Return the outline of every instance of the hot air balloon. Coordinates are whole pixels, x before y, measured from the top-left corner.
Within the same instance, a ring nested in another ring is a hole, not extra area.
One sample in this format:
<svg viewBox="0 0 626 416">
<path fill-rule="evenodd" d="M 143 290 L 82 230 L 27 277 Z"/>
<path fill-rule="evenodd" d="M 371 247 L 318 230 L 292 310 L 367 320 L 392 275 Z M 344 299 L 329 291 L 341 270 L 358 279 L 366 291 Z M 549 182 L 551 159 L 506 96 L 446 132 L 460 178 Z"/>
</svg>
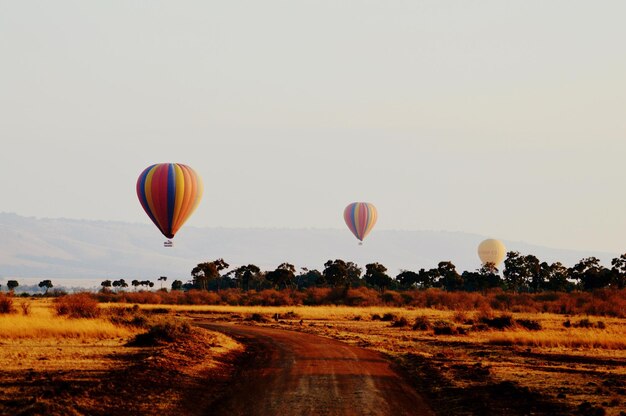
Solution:
<svg viewBox="0 0 626 416">
<path fill-rule="evenodd" d="M 495 239 L 488 239 L 481 242 L 478 247 L 478 254 L 480 259 L 484 265 L 490 263 L 496 266 L 500 264 L 504 259 L 506 255 L 506 248 L 504 244 L 500 241 Z"/>
<path fill-rule="evenodd" d="M 200 202 L 203 192 L 202 180 L 191 167 L 182 164 L 174 163 L 162 163 L 150 166 L 141 173 L 137 181 L 136 189 L 139 200 L 144 210 L 163 235 L 169 239 L 173 238 L 177 232 L 194 211 Z M 164 245 L 171 248 L 172 242 L 168 240 Z"/>
<path fill-rule="evenodd" d="M 373 204 L 364 202 L 355 202 L 348 205 L 344 210 L 344 219 L 349 229 L 360 242 L 361 245 L 363 240 L 373 228 L 377 220 L 377 210 Z"/>
</svg>

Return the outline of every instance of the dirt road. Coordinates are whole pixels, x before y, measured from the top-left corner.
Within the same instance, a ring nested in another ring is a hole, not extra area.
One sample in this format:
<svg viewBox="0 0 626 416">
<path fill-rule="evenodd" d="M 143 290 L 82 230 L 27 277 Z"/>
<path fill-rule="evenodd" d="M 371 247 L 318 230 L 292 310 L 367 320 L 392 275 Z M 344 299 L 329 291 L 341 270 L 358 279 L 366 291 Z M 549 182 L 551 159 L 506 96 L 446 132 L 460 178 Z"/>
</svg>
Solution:
<svg viewBox="0 0 626 416">
<path fill-rule="evenodd" d="M 422 398 L 391 368 L 389 363 L 378 353 L 345 344 L 338 341 L 308 334 L 263 327 L 197 322 L 199 326 L 225 333 L 246 344 L 249 352 L 247 361 L 233 382 L 232 389 L 207 412 L 212 415 L 257 415 L 261 416 L 314 415 L 429 415 L 433 414 Z"/>
</svg>

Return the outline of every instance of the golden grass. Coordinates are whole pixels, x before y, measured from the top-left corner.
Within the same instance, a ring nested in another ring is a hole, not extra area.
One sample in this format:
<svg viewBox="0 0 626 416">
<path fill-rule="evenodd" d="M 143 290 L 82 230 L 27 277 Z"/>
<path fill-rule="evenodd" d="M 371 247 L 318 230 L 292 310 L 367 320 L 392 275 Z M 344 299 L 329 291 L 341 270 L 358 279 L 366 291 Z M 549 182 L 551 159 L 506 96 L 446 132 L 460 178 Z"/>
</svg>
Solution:
<svg viewBox="0 0 626 416">
<path fill-rule="evenodd" d="M 351 320 L 357 317 L 367 320 L 374 314 L 382 315 L 386 313 L 391 313 L 397 316 L 403 316 L 409 320 L 423 314 L 439 319 L 450 318 L 454 315 L 454 311 L 448 311 L 420 308 L 384 307 L 380 306 L 364 307 L 339 306 L 335 305 L 315 306 L 241 306 L 219 305 L 138 305 L 143 309 L 166 309 L 176 312 L 228 314 L 239 314 L 244 315 L 258 313 L 269 317 L 277 313 L 283 315 L 289 312 L 295 312 L 301 319 L 324 320 L 332 321 L 339 320 Z M 132 306 L 129 304 L 108 304 L 104 307 Z"/>
<path fill-rule="evenodd" d="M 470 332 L 468 336 L 455 336 L 454 340 L 472 342 L 557 348 L 577 348 L 619 350 L 626 349 L 626 320 L 618 318 L 590 318 L 595 322 L 601 320 L 606 323 L 606 329 L 588 328 L 565 328 L 562 323 L 568 318 L 562 315 L 547 313 L 512 313 L 514 319 L 530 319 L 538 321 L 543 329 L 539 331 L 529 331 L 518 328 L 501 331 Z M 365 325 L 386 328 L 389 324 L 385 322 L 369 322 L 374 314 L 381 316 L 387 313 L 406 318 L 411 326 L 417 316 L 424 316 L 432 321 L 441 320 L 446 321 L 453 325 L 459 325 L 458 312 L 421 308 L 382 307 L 315 306 L 240 306 L 218 305 L 140 305 L 142 309 L 164 308 L 180 313 L 237 314 L 244 317 L 256 313 L 263 315 L 269 318 L 277 313 L 283 315 L 293 311 L 299 319 L 333 323 L 353 321 L 357 317 L 366 322 Z M 477 311 L 468 311 L 463 313 L 467 318 L 475 318 L 481 313 Z M 419 335 L 419 331 L 411 331 L 410 327 L 402 330 L 406 335 Z M 569 316 L 572 321 L 586 317 L 581 315 L 575 319 Z M 502 312 L 493 312 L 497 316 Z"/>
<path fill-rule="evenodd" d="M 31 302 L 30 315 L 19 313 L 0 315 L 0 340 L 56 338 L 97 339 L 126 338 L 137 332 L 125 327 L 117 326 L 104 319 L 70 319 L 56 316 L 53 312 L 48 301 Z M 19 303 L 28 301 L 18 300 L 17 310 L 21 310 Z"/>
<path fill-rule="evenodd" d="M 503 345 L 519 345 L 539 347 L 560 348 L 589 348 L 612 349 L 617 350 L 626 349 L 626 334 L 622 331 L 612 331 L 593 329 L 572 328 L 565 330 L 545 330 L 534 332 L 520 330 L 508 331 L 500 333 L 493 332 L 487 335 L 487 339 L 491 343 Z"/>
</svg>

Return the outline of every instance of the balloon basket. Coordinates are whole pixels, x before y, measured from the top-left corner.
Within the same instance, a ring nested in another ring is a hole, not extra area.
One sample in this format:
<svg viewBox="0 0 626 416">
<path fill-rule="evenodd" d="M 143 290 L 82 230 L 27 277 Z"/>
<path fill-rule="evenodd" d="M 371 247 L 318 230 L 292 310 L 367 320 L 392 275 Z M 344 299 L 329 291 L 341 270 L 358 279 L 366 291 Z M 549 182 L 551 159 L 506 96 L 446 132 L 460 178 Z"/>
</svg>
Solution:
<svg viewBox="0 0 626 416">
<path fill-rule="evenodd" d="M 358 245 L 361 246 L 363 245 L 363 242 L 359 242 Z"/>
<path fill-rule="evenodd" d="M 164 242 L 164 247 L 169 248 L 173 247 L 173 242 L 170 240 L 168 240 Z"/>
</svg>

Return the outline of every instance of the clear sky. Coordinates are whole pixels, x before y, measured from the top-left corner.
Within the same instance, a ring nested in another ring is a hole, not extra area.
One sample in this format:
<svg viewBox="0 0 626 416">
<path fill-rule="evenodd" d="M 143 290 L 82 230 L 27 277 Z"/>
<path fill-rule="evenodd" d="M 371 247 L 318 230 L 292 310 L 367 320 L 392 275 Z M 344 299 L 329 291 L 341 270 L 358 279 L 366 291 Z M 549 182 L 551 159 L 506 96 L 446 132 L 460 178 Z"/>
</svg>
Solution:
<svg viewBox="0 0 626 416">
<path fill-rule="evenodd" d="M 232 227 L 343 227 L 342 210 L 347 203 L 360 199 L 377 205 L 380 217 L 377 228 L 463 231 L 557 247 L 626 252 L 626 1 L 443 1 L 294 0 L 235 1 L 14 1 L 0 0 L 0 211 L 36 216 L 149 222 L 135 197 L 135 179 L 147 165 L 158 162 L 183 162 L 195 168 L 205 181 L 205 199 L 187 224 Z"/>
</svg>

